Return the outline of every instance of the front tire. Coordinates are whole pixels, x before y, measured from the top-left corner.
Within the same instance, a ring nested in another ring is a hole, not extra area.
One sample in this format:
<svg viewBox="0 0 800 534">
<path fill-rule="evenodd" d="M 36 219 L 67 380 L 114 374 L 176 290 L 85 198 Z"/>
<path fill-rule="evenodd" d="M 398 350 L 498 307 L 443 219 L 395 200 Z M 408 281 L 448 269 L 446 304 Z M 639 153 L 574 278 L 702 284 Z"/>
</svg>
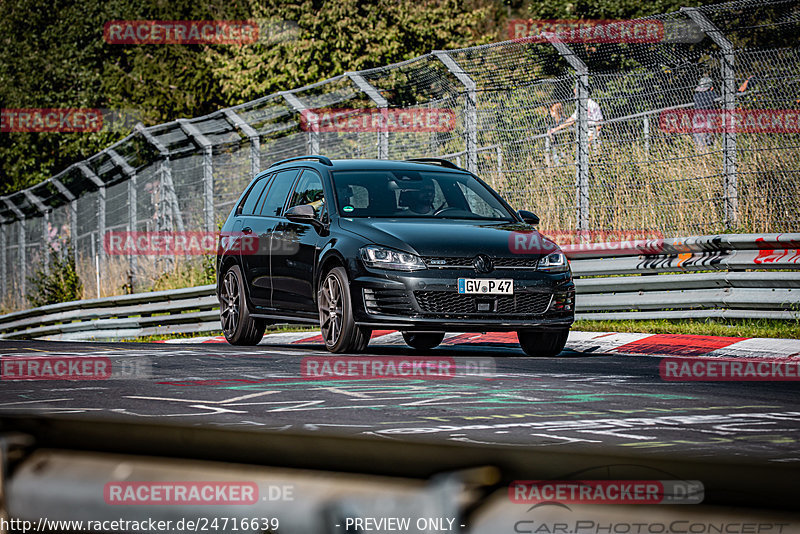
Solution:
<svg viewBox="0 0 800 534">
<path fill-rule="evenodd" d="M 534 357 L 553 357 L 558 355 L 563 350 L 568 337 L 569 329 L 557 331 L 519 331 L 518 336 L 521 347 L 527 355 Z"/>
<path fill-rule="evenodd" d="M 443 341 L 445 334 L 444 332 L 402 332 L 403 338 L 407 345 L 416 350 L 429 350 L 439 345 Z"/>
<path fill-rule="evenodd" d="M 355 352 L 361 352 L 365 350 L 370 338 L 371 331 L 357 326 L 354 321 L 347 274 L 343 267 L 334 267 L 325 275 L 319 289 L 317 301 L 320 318 L 320 327 L 323 339 L 327 350 L 334 353 Z"/>
<path fill-rule="evenodd" d="M 263 337 L 266 326 L 266 321 L 252 318 L 247 307 L 244 296 L 244 280 L 239 265 L 233 265 L 224 275 L 220 290 L 220 319 L 224 335 L 229 344 L 247 346 L 257 345 Z"/>
</svg>

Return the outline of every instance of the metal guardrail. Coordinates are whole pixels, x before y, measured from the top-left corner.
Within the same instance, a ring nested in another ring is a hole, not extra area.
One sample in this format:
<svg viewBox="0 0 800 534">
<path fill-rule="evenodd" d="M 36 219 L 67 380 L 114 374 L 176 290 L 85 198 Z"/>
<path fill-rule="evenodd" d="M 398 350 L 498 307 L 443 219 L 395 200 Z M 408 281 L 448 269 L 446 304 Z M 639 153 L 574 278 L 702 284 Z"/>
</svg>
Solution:
<svg viewBox="0 0 800 534">
<path fill-rule="evenodd" d="M 214 284 L 190 288 L 126 295 L 54 304 L 0 316 L 0 339 L 26 338 L 81 339 L 119 339 L 188 332 L 221 331 L 217 301 Z"/>
<path fill-rule="evenodd" d="M 601 320 L 635 319 L 731 318 L 800 319 L 800 233 L 787 234 L 737 234 L 701 236 L 617 243 L 593 243 L 566 247 L 576 282 L 576 315 L 578 319 Z M 173 333 L 197 333 L 221 330 L 214 284 L 197 287 L 54 304 L 0 316 L 0 339 L 29 338 L 46 338 L 67 340 L 130 338 Z"/>
</svg>

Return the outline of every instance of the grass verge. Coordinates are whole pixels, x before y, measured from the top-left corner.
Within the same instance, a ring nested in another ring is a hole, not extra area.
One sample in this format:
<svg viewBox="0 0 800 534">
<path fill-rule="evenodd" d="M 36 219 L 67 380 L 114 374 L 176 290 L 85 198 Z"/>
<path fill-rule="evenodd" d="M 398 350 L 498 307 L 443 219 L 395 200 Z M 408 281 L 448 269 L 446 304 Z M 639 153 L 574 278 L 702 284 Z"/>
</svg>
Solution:
<svg viewBox="0 0 800 534">
<path fill-rule="evenodd" d="M 128 338 L 120 340 L 122 342 L 142 342 L 142 343 L 176 339 L 189 339 L 198 337 L 223 336 L 222 331 L 210 331 L 212 332 L 192 333 L 181 333 L 160 335 L 148 336 L 136 338 Z M 292 332 L 310 332 L 319 331 L 318 327 L 299 325 L 275 325 L 267 328 L 265 334 Z"/>
<path fill-rule="evenodd" d="M 785 338 L 800 339 L 800 321 L 757 319 L 728 320 L 708 319 L 704 320 L 694 319 L 692 320 L 644 320 L 592 321 L 582 320 L 576 321 L 572 329 L 576 331 L 621 332 L 634 332 L 660 334 L 681 334 L 742 337 Z"/>
</svg>

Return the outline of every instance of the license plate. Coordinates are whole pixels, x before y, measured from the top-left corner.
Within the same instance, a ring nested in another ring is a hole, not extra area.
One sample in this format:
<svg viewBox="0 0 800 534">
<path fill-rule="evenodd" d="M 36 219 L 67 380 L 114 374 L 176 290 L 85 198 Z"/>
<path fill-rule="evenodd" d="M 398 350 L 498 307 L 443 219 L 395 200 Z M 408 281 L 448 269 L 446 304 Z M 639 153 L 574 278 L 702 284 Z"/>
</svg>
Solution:
<svg viewBox="0 0 800 534">
<path fill-rule="evenodd" d="M 504 294 L 508 295 L 513 294 L 513 280 L 507 279 L 472 279 L 458 278 L 458 294 Z"/>
</svg>

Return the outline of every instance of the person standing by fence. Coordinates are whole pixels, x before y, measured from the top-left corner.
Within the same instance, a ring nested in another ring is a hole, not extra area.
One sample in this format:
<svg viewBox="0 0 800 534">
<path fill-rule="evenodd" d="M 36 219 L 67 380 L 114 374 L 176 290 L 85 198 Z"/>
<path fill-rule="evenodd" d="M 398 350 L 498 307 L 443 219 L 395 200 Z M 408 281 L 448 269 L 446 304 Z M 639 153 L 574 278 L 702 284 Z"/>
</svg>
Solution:
<svg viewBox="0 0 800 534">
<path fill-rule="evenodd" d="M 717 96 L 713 86 L 713 80 L 704 74 L 699 80 L 694 93 L 694 105 L 695 115 L 710 113 L 704 110 L 712 110 L 716 108 L 716 104 Z M 710 131 L 693 131 L 693 136 L 695 144 L 698 149 L 703 149 L 714 144 L 714 137 Z M 708 124 L 707 120 L 697 120 L 701 117 L 694 116 L 692 122 L 693 126 L 699 123 L 704 124 Z"/>
<path fill-rule="evenodd" d="M 602 111 L 598 103 L 590 97 L 587 100 L 587 105 L 589 132 L 588 142 L 590 147 L 599 143 L 599 135 L 603 120 L 603 116 Z M 577 87 L 572 90 L 576 98 L 576 108 L 572 115 L 565 121 L 559 125 L 549 129 L 547 134 L 551 136 L 559 131 L 567 128 L 575 123 L 577 119 Z"/>
</svg>

